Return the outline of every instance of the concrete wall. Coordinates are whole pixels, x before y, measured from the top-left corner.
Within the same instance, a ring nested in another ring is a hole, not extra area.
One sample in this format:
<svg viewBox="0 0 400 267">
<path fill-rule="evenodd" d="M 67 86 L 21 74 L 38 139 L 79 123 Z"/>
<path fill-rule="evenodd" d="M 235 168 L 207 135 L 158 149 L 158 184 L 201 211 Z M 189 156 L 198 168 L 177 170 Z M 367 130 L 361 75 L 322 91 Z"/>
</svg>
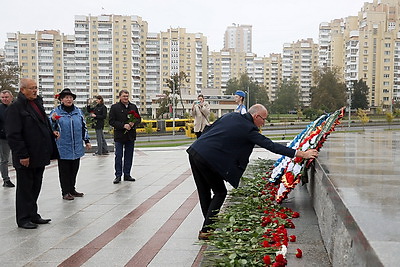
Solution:
<svg viewBox="0 0 400 267">
<path fill-rule="evenodd" d="M 324 170 L 322 162 L 316 161 L 315 166 L 310 168 L 309 173 L 309 182 L 307 186 L 317 217 L 323 241 L 333 266 L 370 266 L 377 267 L 383 265 L 372 248 L 354 219 L 344 204 L 340 196 L 331 182 L 329 178 L 329 171 Z"/>
</svg>

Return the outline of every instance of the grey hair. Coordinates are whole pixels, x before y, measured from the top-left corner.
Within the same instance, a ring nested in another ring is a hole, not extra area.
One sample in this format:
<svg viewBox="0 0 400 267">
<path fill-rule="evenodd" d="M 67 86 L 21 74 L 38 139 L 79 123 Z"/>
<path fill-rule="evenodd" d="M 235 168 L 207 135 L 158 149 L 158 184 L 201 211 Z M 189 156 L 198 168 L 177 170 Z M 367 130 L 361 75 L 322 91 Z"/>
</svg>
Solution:
<svg viewBox="0 0 400 267">
<path fill-rule="evenodd" d="M 268 110 L 261 104 L 255 104 L 249 108 L 248 113 L 253 114 L 251 115 L 255 114 L 259 114 L 260 112 L 265 110 L 266 111 Z"/>
<path fill-rule="evenodd" d="M 19 87 L 20 88 L 26 88 L 30 81 L 34 81 L 33 79 L 29 78 L 23 78 L 20 80 Z"/>
</svg>

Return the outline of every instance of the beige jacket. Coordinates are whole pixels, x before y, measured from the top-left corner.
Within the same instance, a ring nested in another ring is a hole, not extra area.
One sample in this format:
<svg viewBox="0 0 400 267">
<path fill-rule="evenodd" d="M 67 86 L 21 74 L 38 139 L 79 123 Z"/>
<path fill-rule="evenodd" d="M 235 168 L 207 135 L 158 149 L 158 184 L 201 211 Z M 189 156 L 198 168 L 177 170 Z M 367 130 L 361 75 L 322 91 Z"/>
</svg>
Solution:
<svg viewBox="0 0 400 267">
<path fill-rule="evenodd" d="M 194 119 L 194 132 L 202 132 L 205 126 L 208 125 L 209 125 L 208 117 L 210 113 L 210 109 L 209 105 L 205 100 L 202 105 L 200 104 L 195 104 L 192 109 L 192 116 Z"/>
</svg>

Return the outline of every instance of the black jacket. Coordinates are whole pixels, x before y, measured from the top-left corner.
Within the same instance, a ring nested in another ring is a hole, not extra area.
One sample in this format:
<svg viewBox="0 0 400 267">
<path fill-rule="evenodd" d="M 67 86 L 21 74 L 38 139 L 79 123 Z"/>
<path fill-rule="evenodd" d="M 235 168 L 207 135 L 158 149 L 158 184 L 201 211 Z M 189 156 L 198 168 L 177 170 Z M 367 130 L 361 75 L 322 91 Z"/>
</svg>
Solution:
<svg viewBox="0 0 400 267">
<path fill-rule="evenodd" d="M 6 139 L 5 124 L 5 119 L 6 111 L 8 107 L 8 106 L 2 103 L 0 103 L 0 139 Z"/>
<path fill-rule="evenodd" d="M 95 117 L 91 117 L 93 120 L 94 121 L 93 126 L 94 129 L 104 129 L 104 120 L 106 119 L 107 115 L 107 107 L 103 104 L 97 104 L 96 106 L 92 108 L 89 106 L 87 106 L 87 108 L 88 112 L 93 113 L 97 116 Z"/>
<path fill-rule="evenodd" d="M 41 98 L 39 97 L 34 101 L 40 110 L 43 116 L 39 116 L 24 95 L 20 92 L 16 101 L 8 107 L 6 117 L 6 134 L 8 142 L 12 152 L 13 162 L 13 166 L 16 168 L 26 168 L 20 164 L 20 159 L 30 158 L 29 168 L 43 167 L 49 164 L 51 159 L 58 158 L 58 151 L 56 146 L 55 139 L 50 124 L 43 107 Z"/>
<path fill-rule="evenodd" d="M 110 109 L 109 116 L 109 122 L 112 127 L 114 127 L 114 141 L 123 143 L 128 141 L 132 141 L 136 140 L 136 127 L 141 121 L 141 117 L 139 120 L 131 130 L 127 131 L 123 126 L 129 122 L 128 112 L 132 110 L 139 114 L 137 106 L 134 104 L 129 102 L 128 107 L 120 102 L 112 105 Z"/>
<path fill-rule="evenodd" d="M 217 172 L 228 182 L 236 188 L 239 184 L 240 179 L 244 172 L 248 164 L 250 155 L 253 149 L 256 144 L 274 153 L 283 155 L 294 158 L 295 150 L 274 142 L 260 133 L 258 129 L 253 122 L 253 119 L 250 113 L 243 114 L 232 112 L 221 117 L 188 148 L 187 152 L 195 158 L 199 157 L 203 160 L 208 163 L 211 168 Z"/>
</svg>

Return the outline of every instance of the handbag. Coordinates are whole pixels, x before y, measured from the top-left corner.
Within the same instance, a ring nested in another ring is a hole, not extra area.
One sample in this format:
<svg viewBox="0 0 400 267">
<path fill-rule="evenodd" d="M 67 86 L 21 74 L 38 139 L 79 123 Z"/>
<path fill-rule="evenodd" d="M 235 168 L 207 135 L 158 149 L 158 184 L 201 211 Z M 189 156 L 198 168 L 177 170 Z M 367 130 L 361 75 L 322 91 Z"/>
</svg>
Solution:
<svg viewBox="0 0 400 267">
<path fill-rule="evenodd" d="M 203 129 L 202 133 L 206 132 L 211 126 L 209 121 L 207 117 L 205 116 L 201 110 L 200 108 L 199 110 L 200 112 L 206 120 L 207 122 L 207 124 Z"/>
</svg>

